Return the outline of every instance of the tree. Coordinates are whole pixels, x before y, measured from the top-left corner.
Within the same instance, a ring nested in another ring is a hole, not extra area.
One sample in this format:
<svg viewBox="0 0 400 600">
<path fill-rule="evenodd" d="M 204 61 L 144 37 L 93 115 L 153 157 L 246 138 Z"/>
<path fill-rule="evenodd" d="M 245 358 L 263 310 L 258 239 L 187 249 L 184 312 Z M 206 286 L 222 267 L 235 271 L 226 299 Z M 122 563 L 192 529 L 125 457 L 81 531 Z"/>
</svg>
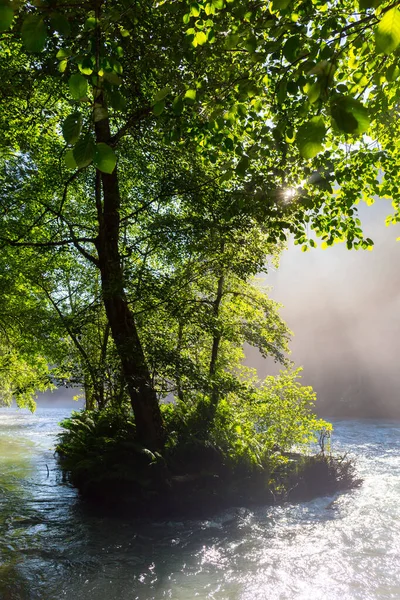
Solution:
<svg viewBox="0 0 400 600">
<path fill-rule="evenodd" d="M 45 349 L 46 344 L 44 338 L 37 335 L 43 314 L 40 304 L 19 272 L 19 260 L 7 252 L 3 252 L 0 261 L 0 404 L 10 405 L 14 398 L 19 407 L 34 409 L 34 401 L 38 391 L 44 391 L 52 387 L 52 371 L 46 360 Z"/>
<path fill-rule="evenodd" d="M 35 274 L 30 273 L 24 275 L 47 310 L 42 318 L 49 328 L 59 332 L 60 341 L 47 348 L 47 359 L 57 366 L 59 373 L 55 379 L 57 384 L 83 387 L 87 410 L 101 409 L 111 402 L 118 405 L 124 400 L 126 386 L 110 333 L 110 329 L 101 300 L 100 282 L 97 273 L 93 273 L 93 268 L 87 272 L 80 263 L 74 265 L 71 261 L 71 256 L 64 257 L 63 262 L 59 261 L 55 272 Z"/>
<path fill-rule="evenodd" d="M 162 211 L 140 227 L 140 233 L 146 244 L 143 249 L 147 263 L 140 268 L 140 278 L 136 279 L 131 271 L 127 288 L 129 300 L 134 297 L 135 314 L 152 373 L 156 374 L 160 398 L 170 393 L 182 400 L 201 394 L 211 395 L 215 406 L 221 397 L 240 383 L 244 369 L 240 366 L 245 342 L 257 347 L 263 353 L 285 364 L 289 331 L 278 315 L 278 306 L 251 280 L 262 268 L 266 268 L 266 256 L 272 264 L 277 262 L 281 246 L 269 242 L 268 225 L 260 224 L 240 206 L 235 207 L 236 195 L 226 192 L 222 193 L 212 184 L 201 190 L 192 181 L 195 197 L 188 191 L 180 197 L 176 196 L 170 201 L 163 200 Z M 235 213 L 226 218 L 227 206 Z M 129 286 L 137 283 L 141 286 L 139 291 Z M 150 252 L 147 244 L 155 244 Z"/>
<path fill-rule="evenodd" d="M 369 247 L 373 241 L 363 238 L 355 205 L 359 198 L 395 191 L 389 176 L 398 166 L 397 145 L 384 127 L 398 104 L 396 53 L 400 40 L 397 7 L 388 3 L 352 2 L 333 4 L 276 0 L 271 3 L 210 1 L 205 3 L 143 2 L 138 6 L 120 1 L 70 4 L 60 13 L 50 1 L 35 5 L 0 3 L 0 25 L 5 33 L 2 40 L 3 122 L 11 125 L 2 144 L 4 151 L 17 153 L 20 163 L 9 176 L 12 182 L 7 191 L 7 209 L 13 215 L 3 220 L 1 237 L 4 244 L 51 250 L 72 245 L 100 274 L 104 308 L 129 392 L 140 442 L 153 449 L 162 447 L 164 435 L 161 416 L 133 305 L 127 298 L 127 260 L 122 254 L 126 226 L 142 213 L 153 219 L 154 188 L 145 184 L 156 180 L 154 170 L 166 165 L 161 154 L 166 149 L 179 171 L 164 187 L 169 202 L 188 191 L 184 181 L 185 174 L 194 182 L 197 168 L 219 188 L 244 208 L 226 205 L 222 220 L 236 220 L 240 213 L 268 226 L 268 243 L 275 244 L 290 232 L 305 249 L 316 244 L 307 234 L 308 225 L 329 244 L 345 239 L 349 247 Z M 213 317 L 217 317 L 224 281 L 219 274 Z M 389 167 L 382 184 L 378 178 L 378 168 Z M 144 194 L 129 197 L 131 183 Z M 213 346 L 218 355 L 220 342 L 215 331 Z M 338 193 L 331 192 L 335 181 L 342 187 Z M 28 93 L 22 84 L 32 81 Z M 135 170 L 138 157 L 142 168 Z M 214 375 L 215 360 L 209 370 Z"/>
</svg>

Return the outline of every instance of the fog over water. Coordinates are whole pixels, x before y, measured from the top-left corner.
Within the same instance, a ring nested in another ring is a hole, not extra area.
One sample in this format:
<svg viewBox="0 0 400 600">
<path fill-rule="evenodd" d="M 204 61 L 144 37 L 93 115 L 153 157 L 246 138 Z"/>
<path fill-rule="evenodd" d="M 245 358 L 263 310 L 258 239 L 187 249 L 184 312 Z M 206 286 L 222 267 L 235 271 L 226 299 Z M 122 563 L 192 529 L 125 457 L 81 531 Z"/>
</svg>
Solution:
<svg viewBox="0 0 400 600">
<path fill-rule="evenodd" d="M 364 230 L 376 243 L 373 251 L 348 251 L 343 243 L 324 250 L 318 249 L 304 253 L 292 244 L 282 257 L 279 269 L 263 278 L 263 282 L 274 287 L 270 295 L 285 306 L 281 314 L 295 334 L 291 344 L 293 362 L 304 367 L 304 381 L 314 386 L 318 394 L 318 409 L 321 414 L 330 415 L 374 417 L 400 417 L 400 365 L 400 243 L 395 240 L 400 235 L 399 226 L 385 227 L 385 218 L 391 211 L 390 202 L 381 200 L 371 207 L 359 206 Z M 247 349 L 247 363 L 256 366 L 261 377 L 277 371 L 276 366 L 262 359 L 253 349 Z"/>
<path fill-rule="evenodd" d="M 82 390 L 77 388 L 70 388 L 65 387 L 39 394 L 38 393 L 37 405 L 41 407 L 58 408 L 70 408 L 74 410 L 79 410 L 84 407 L 85 402 L 82 396 Z"/>
</svg>

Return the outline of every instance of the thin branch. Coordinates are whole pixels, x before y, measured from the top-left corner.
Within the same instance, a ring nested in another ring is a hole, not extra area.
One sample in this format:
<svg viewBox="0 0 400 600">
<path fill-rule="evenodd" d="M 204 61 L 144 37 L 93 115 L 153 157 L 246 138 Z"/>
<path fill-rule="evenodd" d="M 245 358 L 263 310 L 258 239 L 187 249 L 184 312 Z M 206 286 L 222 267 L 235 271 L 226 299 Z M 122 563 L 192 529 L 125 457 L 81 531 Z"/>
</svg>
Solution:
<svg viewBox="0 0 400 600">
<path fill-rule="evenodd" d="M 97 267 L 98 267 L 99 263 L 97 258 L 88 252 L 81 244 L 87 242 L 94 244 L 96 247 L 96 238 L 76 238 L 74 233 L 73 228 L 68 222 L 66 224 L 69 230 L 72 238 L 72 242 L 75 247 L 86 259 Z"/>
<path fill-rule="evenodd" d="M 131 128 L 141 122 L 143 119 L 151 114 L 151 106 L 145 106 L 140 109 L 129 117 L 125 124 L 115 135 L 110 138 L 109 145 L 114 146 L 119 142 L 119 140 L 127 134 Z"/>
<path fill-rule="evenodd" d="M 46 248 L 63 246 L 71 244 L 82 243 L 95 243 L 95 238 L 76 238 L 64 240 L 43 242 L 30 242 L 17 240 L 13 240 L 8 238 L 0 238 L 0 240 L 3 244 L 2 248 L 7 246 L 20 247 L 31 247 Z"/>
<path fill-rule="evenodd" d="M 66 182 L 64 188 L 63 194 L 60 205 L 58 211 L 58 215 L 56 215 L 61 217 L 61 215 L 62 211 L 67 198 L 68 186 L 76 179 L 80 172 L 80 169 L 72 174 Z"/>
</svg>

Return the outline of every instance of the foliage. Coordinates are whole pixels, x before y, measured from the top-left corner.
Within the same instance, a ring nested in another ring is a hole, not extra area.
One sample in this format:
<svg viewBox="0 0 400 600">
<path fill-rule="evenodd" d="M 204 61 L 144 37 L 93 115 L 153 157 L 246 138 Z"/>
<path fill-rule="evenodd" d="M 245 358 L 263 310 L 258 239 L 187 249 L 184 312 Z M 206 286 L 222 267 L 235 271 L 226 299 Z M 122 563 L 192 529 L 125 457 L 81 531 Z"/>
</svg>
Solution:
<svg viewBox="0 0 400 600">
<path fill-rule="evenodd" d="M 349 248 L 372 248 L 373 241 L 365 237 L 356 210 L 360 198 L 371 204 L 375 195 L 391 195 L 395 212 L 387 222 L 400 220 L 396 176 L 399 167 L 397 106 L 398 98 L 399 9 L 392 3 L 349 0 L 328 4 L 322 0 L 260 1 L 141 2 L 140 7 L 118 0 L 87 5 L 79 2 L 58 9 L 54 3 L 0 3 L 1 126 L 4 133 L 0 148 L 2 193 L 0 243 L 16 260 L 35 300 L 43 302 L 47 323 L 56 323 L 61 341 L 51 346 L 48 332 L 39 349 L 46 358 L 68 356 L 64 370 L 84 383 L 94 406 L 101 406 L 117 395 L 129 396 L 141 444 L 161 451 L 166 438 L 158 401 L 167 391 L 189 404 L 194 396 L 208 396 L 215 416 L 252 376 L 240 368 L 241 346 L 246 341 L 280 362 L 286 362 L 288 331 L 278 315 L 277 306 L 251 284 L 252 277 L 263 268 L 267 255 L 277 256 L 289 233 L 305 250 L 316 245 L 314 231 L 326 246 L 344 240 Z M 30 256 L 33 277 L 22 261 Z M 109 371 L 105 386 L 101 374 Z"/>
<path fill-rule="evenodd" d="M 322 429 L 331 431 L 332 425 L 316 417 L 312 411 L 316 398 L 312 388 L 301 385 L 299 380 L 301 369 L 280 371 L 280 375 L 267 377 L 260 385 L 246 384 L 228 395 L 217 404 L 211 423 L 206 416 L 213 409 L 208 397 L 194 397 L 191 402 L 164 405 L 163 410 L 170 435 L 168 451 L 173 455 L 176 448 L 184 456 L 196 443 L 213 448 L 231 467 L 249 471 L 261 469 L 271 472 L 287 460 L 287 453 L 296 449 L 303 451 L 316 441 L 318 434 Z"/>
<path fill-rule="evenodd" d="M 57 448 L 63 469 L 85 497 L 102 504 L 128 510 L 130 514 L 160 515 L 177 514 L 206 514 L 225 506 L 273 503 L 291 500 L 307 500 L 316 496 L 351 488 L 361 483 L 356 477 L 353 464 L 344 457 L 321 454 L 310 456 L 307 451 L 318 431 L 331 429 L 330 425 L 314 417 L 311 410 L 315 398 L 311 389 L 300 385 L 298 370 L 271 377 L 259 388 L 243 389 L 242 398 L 230 396 L 229 402 L 222 400 L 216 409 L 208 397 L 192 398 L 191 402 L 162 405 L 169 440 L 162 456 L 145 449 L 137 440 L 133 414 L 126 408 L 107 408 L 102 411 L 83 411 L 64 421 Z M 206 415 L 215 409 L 215 417 L 210 421 Z"/>
<path fill-rule="evenodd" d="M 52 67 L 42 67 L 42 75 L 57 81 L 60 90 L 66 90 L 72 112 L 64 117 L 62 130 L 65 141 L 73 150 L 67 152 L 69 163 L 84 168 L 94 161 L 99 170 L 112 171 L 115 165 L 115 144 L 140 120 L 156 123 L 171 142 L 194 143 L 196 151 L 215 162 L 226 161 L 224 177 L 252 180 L 261 168 L 259 160 L 266 162 L 273 153 L 281 173 L 269 173 L 269 187 L 301 186 L 298 199 L 304 204 L 306 192 L 311 221 L 320 230 L 317 220 L 318 211 L 335 179 L 335 172 L 353 161 L 344 143 L 364 152 L 367 163 L 373 155 L 376 164 L 396 157 L 396 152 L 383 128 L 398 100 L 396 62 L 399 9 L 389 2 L 362 2 L 348 1 L 328 5 L 323 2 L 255 2 L 142 3 L 140 19 L 123 3 L 99 3 L 88 18 L 84 5 L 75 4 L 60 15 L 52 5 L 32 7 L 24 2 L 16 9 L 19 19 L 9 20 L 13 5 L 3 7 L 3 28 L 21 36 L 22 46 L 12 46 L 12 52 L 24 56 L 27 63 L 37 64 L 47 58 Z M 351 245 L 363 242 L 359 228 L 347 205 L 338 198 L 335 214 L 327 201 L 326 211 L 331 216 L 322 233 L 329 243 L 346 236 Z M 351 180 L 357 183 L 358 195 L 380 193 L 376 167 L 369 181 L 364 173 L 352 173 Z M 112 118 L 118 130 L 111 143 L 97 142 L 93 139 L 94 124 Z M 304 207 L 298 207 L 296 235 L 300 244 Z M 106 93 L 107 107 L 96 101 L 98 91 Z M 306 167 L 305 175 L 311 175 L 311 186 L 304 179 L 303 163 Z M 315 173 L 322 175 L 316 186 Z M 370 139 L 359 137 L 368 132 Z M 376 143 L 371 149 L 370 138 Z"/>
<path fill-rule="evenodd" d="M 280 500 L 305 501 L 312 499 L 318 496 L 335 494 L 338 491 L 347 490 L 361 486 L 363 480 L 358 477 L 355 464 L 346 455 L 338 456 L 319 454 L 312 456 L 304 456 L 288 465 L 282 473 L 279 487 L 276 491 Z"/>
<path fill-rule="evenodd" d="M 117 409 L 109 407 L 101 411 L 93 411 L 87 410 L 79 412 L 74 410 L 70 418 L 64 420 L 61 424 L 63 431 L 59 436 L 60 440 L 58 449 L 62 449 L 62 454 L 65 459 L 69 459 L 79 463 L 80 459 L 87 460 L 88 456 L 97 456 L 102 453 L 101 449 L 107 448 L 111 445 L 117 444 L 121 440 L 131 439 L 134 437 L 135 427 L 134 421 L 128 411 L 121 408 Z"/>
<path fill-rule="evenodd" d="M 71 417 L 61 423 L 63 430 L 60 434 L 56 450 L 59 454 L 62 468 L 68 473 L 72 481 L 85 496 L 100 494 L 99 500 L 105 502 L 109 499 L 114 502 L 120 500 L 119 495 L 126 491 L 136 491 L 137 496 L 136 500 L 140 501 L 142 497 L 151 486 L 160 483 L 160 469 L 164 466 L 161 456 L 146 449 L 136 440 L 136 429 L 133 415 L 126 406 L 114 407 L 110 406 L 100 411 L 87 410 L 79 412 L 73 412 Z"/>
<path fill-rule="evenodd" d="M 45 341 L 38 331 L 43 315 L 40 305 L 19 271 L 20 264 L 16 257 L 9 256 L 7 252 L 3 252 L 0 261 L 0 404 L 11 405 L 13 398 L 19 407 L 34 410 L 37 393 L 53 387 L 53 376 L 56 370 L 49 367 L 46 358 Z"/>
<path fill-rule="evenodd" d="M 28 408 L 33 411 L 35 408 L 35 399 L 38 392 L 42 392 L 52 387 L 51 380 L 47 363 L 43 357 L 30 355 L 26 356 L 10 347 L 9 345 L 5 346 L 0 345 L 0 405 L 11 405 L 13 398 L 20 408 Z"/>
</svg>

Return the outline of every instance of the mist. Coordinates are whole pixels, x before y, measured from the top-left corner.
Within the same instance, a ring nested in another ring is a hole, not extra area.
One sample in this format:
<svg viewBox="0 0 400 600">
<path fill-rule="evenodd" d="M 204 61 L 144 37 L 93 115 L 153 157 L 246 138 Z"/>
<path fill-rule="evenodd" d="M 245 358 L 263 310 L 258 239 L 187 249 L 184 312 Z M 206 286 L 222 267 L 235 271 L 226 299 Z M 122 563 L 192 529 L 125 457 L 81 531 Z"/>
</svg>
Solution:
<svg viewBox="0 0 400 600">
<path fill-rule="evenodd" d="M 270 296 L 284 305 L 281 314 L 295 334 L 291 344 L 291 360 L 304 367 L 303 382 L 313 386 L 318 395 L 317 410 L 321 415 L 394 418 L 400 418 L 400 404 L 399 400 L 400 378 L 399 358 L 400 354 L 400 243 L 395 240 L 400 235 L 399 226 L 385 227 L 385 218 L 391 211 L 390 201 L 379 200 L 371 207 L 359 207 L 364 231 L 376 242 L 373 251 L 349 251 L 343 243 L 324 250 L 318 249 L 303 253 L 299 247 L 291 244 L 282 257 L 279 269 L 261 276 L 262 282 L 273 287 Z M 246 363 L 256 367 L 260 377 L 276 373 L 280 368 L 262 359 L 255 349 L 248 347 Z"/>
<path fill-rule="evenodd" d="M 53 390 L 38 394 L 37 401 L 37 407 L 56 408 L 70 408 L 75 410 L 79 410 L 84 407 L 85 402 L 82 396 L 83 391 L 79 388 L 73 387 L 63 387 Z M 73 399 L 77 397 L 77 396 L 81 396 L 77 399 Z"/>
</svg>

